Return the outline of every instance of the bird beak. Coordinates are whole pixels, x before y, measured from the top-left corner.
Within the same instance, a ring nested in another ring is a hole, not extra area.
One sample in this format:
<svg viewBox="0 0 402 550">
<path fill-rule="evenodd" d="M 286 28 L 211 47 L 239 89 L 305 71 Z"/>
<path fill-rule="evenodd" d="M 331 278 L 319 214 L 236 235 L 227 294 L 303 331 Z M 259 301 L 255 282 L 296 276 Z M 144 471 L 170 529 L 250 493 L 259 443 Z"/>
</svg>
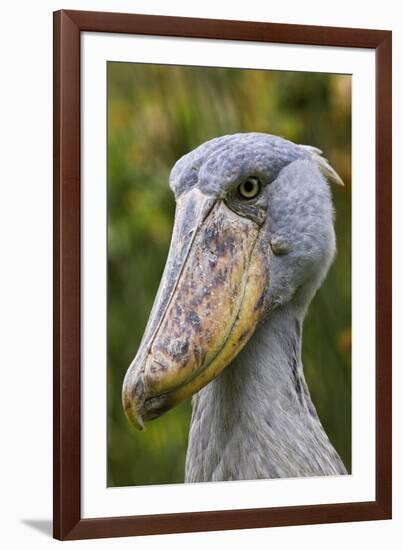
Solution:
<svg viewBox="0 0 402 550">
<path fill-rule="evenodd" d="M 260 228 L 256 222 L 236 214 L 221 200 L 207 196 L 194 189 L 178 197 L 173 233 L 168 258 L 152 311 L 137 354 L 126 374 L 123 386 L 122 399 L 126 414 L 137 428 L 142 429 L 145 421 L 157 417 L 198 391 L 213 379 L 229 364 L 245 345 L 253 333 L 265 310 L 269 273 L 269 251 L 263 249 L 259 238 Z"/>
</svg>

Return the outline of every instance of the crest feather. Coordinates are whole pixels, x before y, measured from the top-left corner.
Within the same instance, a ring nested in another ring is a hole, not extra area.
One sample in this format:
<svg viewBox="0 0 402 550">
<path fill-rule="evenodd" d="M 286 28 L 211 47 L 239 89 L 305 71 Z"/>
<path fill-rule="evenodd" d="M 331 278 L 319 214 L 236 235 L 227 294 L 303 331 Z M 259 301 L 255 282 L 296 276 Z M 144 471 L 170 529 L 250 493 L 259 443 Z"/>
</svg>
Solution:
<svg viewBox="0 0 402 550">
<path fill-rule="evenodd" d="M 317 163 L 319 169 L 324 176 L 334 183 L 340 185 L 344 185 L 343 181 L 339 175 L 329 163 L 327 159 L 323 156 L 323 152 L 319 149 L 315 147 L 306 145 L 300 145 L 301 148 L 308 153 L 312 160 Z"/>
</svg>

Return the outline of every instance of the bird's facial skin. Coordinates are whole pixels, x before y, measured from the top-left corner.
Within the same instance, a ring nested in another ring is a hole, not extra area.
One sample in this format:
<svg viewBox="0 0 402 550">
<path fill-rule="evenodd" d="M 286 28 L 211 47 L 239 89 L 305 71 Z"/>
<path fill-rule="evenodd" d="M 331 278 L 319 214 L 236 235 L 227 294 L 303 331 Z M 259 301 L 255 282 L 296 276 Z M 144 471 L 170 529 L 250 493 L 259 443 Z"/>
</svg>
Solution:
<svg viewBox="0 0 402 550">
<path fill-rule="evenodd" d="M 161 282 L 140 347 L 125 376 L 122 396 L 125 413 L 137 428 L 142 429 L 145 421 L 156 418 L 183 400 L 197 392 L 226 368 L 246 344 L 271 309 L 290 299 L 294 292 L 305 285 L 305 277 L 314 282 L 320 274 L 326 272 L 334 252 L 334 244 L 331 203 L 327 184 L 308 154 L 301 148 L 284 140 L 263 134 L 240 134 L 211 140 L 178 161 L 171 173 L 170 184 L 176 196 L 176 215 L 169 254 Z"/>
</svg>

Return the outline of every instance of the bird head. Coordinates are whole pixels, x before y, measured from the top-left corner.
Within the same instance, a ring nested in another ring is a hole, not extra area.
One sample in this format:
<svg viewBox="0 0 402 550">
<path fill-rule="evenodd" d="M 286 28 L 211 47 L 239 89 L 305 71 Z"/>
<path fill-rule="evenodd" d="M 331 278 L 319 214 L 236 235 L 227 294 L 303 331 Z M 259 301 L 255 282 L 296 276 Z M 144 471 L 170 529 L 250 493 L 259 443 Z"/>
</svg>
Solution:
<svg viewBox="0 0 402 550">
<path fill-rule="evenodd" d="M 227 367 L 249 341 L 257 327 L 264 322 L 268 323 L 271 311 L 293 301 L 304 311 L 326 274 L 335 252 L 332 202 L 328 178 L 341 183 L 340 178 L 315 148 L 298 145 L 268 134 L 248 133 L 224 136 L 208 141 L 180 159 L 170 174 L 170 186 L 176 198 L 176 212 L 169 254 L 154 304 L 137 354 L 127 371 L 123 386 L 122 398 L 126 416 L 141 430 L 145 421 L 156 418 L 205 386 Z"/>
</svg>

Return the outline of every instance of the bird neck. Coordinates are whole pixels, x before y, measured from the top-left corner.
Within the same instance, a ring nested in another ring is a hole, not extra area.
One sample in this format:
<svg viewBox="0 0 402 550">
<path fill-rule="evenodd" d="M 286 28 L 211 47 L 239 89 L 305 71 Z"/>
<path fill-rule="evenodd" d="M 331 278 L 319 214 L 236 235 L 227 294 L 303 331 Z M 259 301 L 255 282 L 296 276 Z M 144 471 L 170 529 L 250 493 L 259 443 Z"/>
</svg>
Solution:
<svg viewBox="0 0 402 550">
<path fill-rule="evenodd" d="M 210 481 L 338 474 L 346 472 L 341 460 L 332 446 L 321 424 L 310 396 L 304 376 L 301 358 L 302 325 L 304 313 L 288 306 L 272 312 L 269 318 L 256 332 L 248 344 L 238 356 L 218 377 L 199 392 L 193 399 L 193 409 L 186 463 L 186 481 Z"/>
</svg>

